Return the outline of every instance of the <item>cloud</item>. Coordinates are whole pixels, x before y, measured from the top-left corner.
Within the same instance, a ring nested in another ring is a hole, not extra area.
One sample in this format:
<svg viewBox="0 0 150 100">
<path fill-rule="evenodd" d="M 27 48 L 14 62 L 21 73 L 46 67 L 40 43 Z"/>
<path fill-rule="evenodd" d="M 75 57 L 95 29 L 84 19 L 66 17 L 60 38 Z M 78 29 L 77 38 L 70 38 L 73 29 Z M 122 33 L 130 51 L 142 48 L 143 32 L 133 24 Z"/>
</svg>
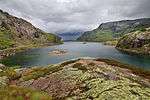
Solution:
<svg viewBox="0 0 150 100">
<path fill-rule="evenodd" d="M 60 33 L 62 32 L 73 31 L 84 30 L 82 31 L 91 30 L 97 27 L 100 23 L 104 22 L 111 21 L 126 19 L 132 19 L 146 17 L 150 17 L 150 11 L 149 13 L 150 5 L 150 0 L 0 0 L 0 9 L 1 9 L 10 13 L 15 16 L 23 18 L 29 21 L 34 25 L 48 32 Z"/>
</svg>

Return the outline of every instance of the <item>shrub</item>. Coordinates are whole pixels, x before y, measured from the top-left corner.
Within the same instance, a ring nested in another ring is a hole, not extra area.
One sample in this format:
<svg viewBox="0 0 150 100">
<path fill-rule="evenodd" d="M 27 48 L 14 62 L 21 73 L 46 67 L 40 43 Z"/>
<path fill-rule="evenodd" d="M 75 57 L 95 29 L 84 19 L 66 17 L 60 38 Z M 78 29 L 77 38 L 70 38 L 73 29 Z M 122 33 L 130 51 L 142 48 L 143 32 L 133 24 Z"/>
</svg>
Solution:
<svg viewBox="0 0 150 100">
<path fill-rule="evenodd" d="M 147 30 L 144 28 L 140 28 L 139 31 L 144 32 Z"/>
</svg>

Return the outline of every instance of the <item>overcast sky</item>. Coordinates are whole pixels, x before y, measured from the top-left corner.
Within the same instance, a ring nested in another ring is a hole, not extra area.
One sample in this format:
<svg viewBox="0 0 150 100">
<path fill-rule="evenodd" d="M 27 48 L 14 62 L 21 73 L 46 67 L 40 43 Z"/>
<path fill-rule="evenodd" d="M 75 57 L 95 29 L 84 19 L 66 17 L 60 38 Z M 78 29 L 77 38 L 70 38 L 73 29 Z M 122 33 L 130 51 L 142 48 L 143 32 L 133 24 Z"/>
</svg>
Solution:
<svg viewBox="0 0 150 100">
<path fill-rule="evenodd" d="M 139 18 L 150 17 L 150 0 L 0 0 L 0 9 L 1 9 L 8 12 L 13 15 L 23 18 L 27 20 L 37 27 L 38 27 L 48 32 L 61 33 L 61 32 L 74 31 L 83 30 L 81 31 L 91 30 L 99 26 L 100 23 L 104 22 L 120 20 L 129 19 L 134 19 Z"/>
</svg>

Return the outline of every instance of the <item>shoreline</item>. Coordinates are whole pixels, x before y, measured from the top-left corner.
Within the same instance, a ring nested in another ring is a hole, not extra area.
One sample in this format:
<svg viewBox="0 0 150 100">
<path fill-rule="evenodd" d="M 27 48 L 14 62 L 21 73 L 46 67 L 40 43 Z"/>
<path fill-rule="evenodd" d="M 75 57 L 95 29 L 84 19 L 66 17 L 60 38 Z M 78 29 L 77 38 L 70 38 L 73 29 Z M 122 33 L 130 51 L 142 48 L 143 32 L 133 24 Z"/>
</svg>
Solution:
<svg viewBox="0 0 150 100">
<path fill-rule="evenodd" d="M 36 45 L 32 45 L 22 46 L 14 48 L 10 48 L 2 50 L 0 50 L 0 60 L 4 59 L 5 58 L 16 54 L 17 53 L 21 52 L 32 49 L 44 47 L 52 46 L 56 45 L 60 45 L 63 43 L 50 43 L 48 44 L 44 44 Z"/>
</svg>

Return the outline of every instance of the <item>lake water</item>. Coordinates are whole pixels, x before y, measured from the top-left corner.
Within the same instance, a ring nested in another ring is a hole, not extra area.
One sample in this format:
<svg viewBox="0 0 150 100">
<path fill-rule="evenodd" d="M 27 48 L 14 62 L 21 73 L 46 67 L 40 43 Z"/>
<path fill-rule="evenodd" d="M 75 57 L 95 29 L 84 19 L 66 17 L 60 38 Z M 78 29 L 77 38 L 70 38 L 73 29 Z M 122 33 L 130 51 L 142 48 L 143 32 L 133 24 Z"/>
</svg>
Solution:
<svg viewBox="0 0 150 100">
<path fill-rule="evenodd" d="M 85 44 L 84 44 L 81 42 L 65 42 L 64 44 L 60 45 L 53 46 L 40 48 L 32 49 L 24 52 L 18 53 L 16 55 L 8 57 L 2 61 L 3 63 L 11 65 L 20 65 L 24 67 L 40 66 L 44 66 L 44 65 L 60 63 L 60 62 L 64 61 L 81 57 L 90 57 L 103 58 L 119 60 L 121 62 L 129 64 L 138 66 L 145 69 L 150 69 L 150 57 L 146 56 L 142 56 L 130 55 L 123 53 L 117 50 L 113 47 L 111 46 L 107 46 L 100 43 L 96 43 L 92 42 Z M 49 55 L 48 53 L 56 49 L 65 50 L 68 52 L 66 54 L 62 55 Z"/>
</svg>

